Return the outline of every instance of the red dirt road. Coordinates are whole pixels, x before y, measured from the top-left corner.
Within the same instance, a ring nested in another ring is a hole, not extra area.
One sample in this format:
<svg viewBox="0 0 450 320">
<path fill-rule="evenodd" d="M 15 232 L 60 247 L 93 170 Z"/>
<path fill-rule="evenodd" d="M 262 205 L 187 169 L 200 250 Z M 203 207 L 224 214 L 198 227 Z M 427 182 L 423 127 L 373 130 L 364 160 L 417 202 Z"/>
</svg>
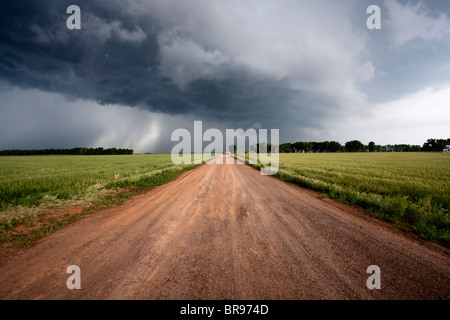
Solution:
<svg viewBox="0 0 450 320">
<path fill-rule="evenodd" d="M 450 299 L 450 256 L 448 252 L 409 238 L 380 222 L 365 215 L 361 210 L 319 197 L 316 193 L 283 182 L 271 176 L 261 176 L 257 170 L 243 164 L 223 165 L 202 165 L 184 174 L 176 180 L 134 198 L 121 205 L 89 216 L 43 239 L 36 245 L 0 262 L 0 299 Z M 381 268 L 381 290 L 369 290 L 366 285 L 367 267 L 375 264 Z M 67 275 L 66 270 L 69 265 L 78 265 L 81 270 L 81 290 L 69 290 L 66 286 Z"/>
</svg>

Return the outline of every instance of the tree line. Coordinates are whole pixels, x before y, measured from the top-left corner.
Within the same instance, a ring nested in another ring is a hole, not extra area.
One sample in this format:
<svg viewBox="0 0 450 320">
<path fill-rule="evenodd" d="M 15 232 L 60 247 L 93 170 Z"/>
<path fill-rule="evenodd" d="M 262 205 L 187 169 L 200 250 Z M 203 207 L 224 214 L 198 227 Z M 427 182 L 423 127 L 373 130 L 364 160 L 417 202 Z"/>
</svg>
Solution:
<svg viewBox="0 0 450 320">
<path fill-rule="evenodd" d="M 76 147 L 78 148 L 64 149 L 48 149 L 26 150 L 16 150 L 18 149 L 10 150 L 6 150 L 0 151 L 0 156 L 25 155 L 116 155 L 133 154 L 134 150 L 130 149 L 116 148 L 101 148 L 103 147 L 94 148 Z"/>
<path fill-rule="evenodd" d="M 450 138 L 448 139 L 428 139 L 422 146 L 418 145 L 400 144 L 390 145 L 378 145 L 371 141 L 367 146 L 358 140 L 347 141 L 343 146 L 338 142 L 334 141 L 314 142 L 300 142 L 279 144 L 279 153 L 291 153 L 324 152 L 410 152 L 433 151 L 437 151 L 442 152 L 446 145 L 450 145 Z"/>
</svg>

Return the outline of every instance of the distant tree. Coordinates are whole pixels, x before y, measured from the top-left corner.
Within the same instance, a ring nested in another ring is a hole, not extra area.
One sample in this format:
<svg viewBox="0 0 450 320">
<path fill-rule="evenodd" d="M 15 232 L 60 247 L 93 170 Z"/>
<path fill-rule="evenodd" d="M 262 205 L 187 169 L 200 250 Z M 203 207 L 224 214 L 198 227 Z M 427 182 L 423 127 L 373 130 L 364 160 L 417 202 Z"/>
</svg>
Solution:
<svg viewBox="0 0 450 320">
<path fill-rule="evenodd" d="M 442 151 L 445 147 L 446 145 L 450 145 L 450 138 L 448 139 L 429 139 L 423 144 L 422 149 L 424 151 Z"/>
<path fill-rule="evenodd" d="M 6 150 L 0 151 L 0 156 L 7 155 L 109 155 L 128 154 L 132 154 L 135 152 L 131 149 L 121 149 L 111 148 L 107 149 L 101 148 L 84 148 L 76 147 L 78 148 L 66 149 L 51 149 L 29 150 Z"/>
<path fill-rule="evenodd" d="M 422 148 L 421 147 L 420 145 L 412 145 L 411 148 L 411 150 L 409 151 L 414 152 L 420 152 Z"/>
<path fill-rule="evenodd" d="M 358 140 L 351 140 L 353 141 L 346 142 L 345 145 L 345 150 L 348 152 L 361 152 L 365 150 L 365 147 L 363 143 L 362 145 L 362 142 Z"/>
<path fill-rule="evenodd" d="M 440 152 L 444 149 L 446 145 L 450 145 L 450 139 L 429 139 L 422 146 L 418 145 L 400 144 L 390 145 L 392 144 L 384 145 L 377 145 L 372 141 L 366 146 L 357 140 L 349 141 L 343 146 L 338 142 L 334 141 L 312 142 L 304 142 L 286 143 L 279 145 L 279 152 L 284 153 L 315 152 L 359 152 L 368 150 L 370 152 L 411 152 L 432 151 L 436 151 Z M 254 148 L 255 152 L 259 149 L 258 145 L 250 146 L 250 149 Z M 269 146 L 268 145 L 270 151 L 270 144 Z"/>
<path fill-rule="evenodd" d="M 293 152 L 308 152 L 312 151 L 312 143 L 310 142 L 295 142 L 293 145 L 295 151 Z"/>
<path fill-rule="evenodd" d="M 311 142 L 312 147 L 312 151 L 315 152 L 320 152 L 321 150 L 321 143 L 317 142 Z"/>
<path fill-rule="evenodd" d="M 331 152 L 340 152 L 342 149 L 342 145 L 338 142 L 334 141 L 330 141 L 329 143 L 328 150 L 326 151 Z"/>
<path fill-rule="evenodd" d="M 304 143 L 302 142 L 297 142 L 293 143 L 293 148 L 294 152 L 298 153 L 299 152 L 303 152 L 304 150 Z"/>
<path fill-rule="evenodd" d="M 291 153 L 295 152 L 293 146 L 293 144 L 291 143 L 284 143 L 279 146 L 279 152 L 282 153 Z"/>
</svg>

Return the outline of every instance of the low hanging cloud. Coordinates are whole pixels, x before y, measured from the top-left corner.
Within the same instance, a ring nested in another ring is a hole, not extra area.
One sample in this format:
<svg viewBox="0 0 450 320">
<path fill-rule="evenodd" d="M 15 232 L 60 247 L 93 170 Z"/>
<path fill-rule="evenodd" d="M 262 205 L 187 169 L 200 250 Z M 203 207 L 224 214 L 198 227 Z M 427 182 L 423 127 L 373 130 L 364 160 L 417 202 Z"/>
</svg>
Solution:
<svg viewBox="0 0 450 320">
<path fill-rule="evenodd" d="M 372 62 L 359 58 L 366 42 L 364 34 L 355 30 L 338 3 L 316 4 L 309 1 L 288 2 L 196 1 L 109 1 L 107 5 L 102 1 L 82 1 L 78 3 L 82 13 L 82 30 L 68 30 L 65 26 L 67 1 L 46 0 L 24 6 L 22 1 L 7 3 L 7 10 L 2 11 L 0 36 L 3 46 L 0 56 L 0 78 L 14 85 L 58 93 L 74 98 L 90 99 L 101 104 L 115 104 L 140 108 L 174 115 L 191 113 L 209 118 L 234 120 L 249 117 L 249 123 L 261 122 L 265 125 L 282 114 L 295 111 L 298 121 L 302 122 L 304 113 L 312 107 L 322 113 L 330 109 L 343 111 L 367 105 L 365 94 L 358 89 L 358 82 L 370 80 L 373 74 Z M 302 105 L 301 101 L 307 101 L 313 105 Z"/>
<path fill-rule="evenodd" d="M 87 147 L 112 147 L 133 148 L 137 153 L 152 152 L 162 153 L 169 152 L 167 141 L 170 141 L 171 131 L 185 124 L 184 117 L 159 114 L 136 108 L 113 105 L 100 105 L 94 102 L 79 99 L 73 100 L 68 100 L 60 94 L 43 92 L 35 89 L 27 90 L 0 85 L 2 100 L 0 123 L 0 150 L 7 149 L 35 149 L 58 148 Z"/>
</svg>

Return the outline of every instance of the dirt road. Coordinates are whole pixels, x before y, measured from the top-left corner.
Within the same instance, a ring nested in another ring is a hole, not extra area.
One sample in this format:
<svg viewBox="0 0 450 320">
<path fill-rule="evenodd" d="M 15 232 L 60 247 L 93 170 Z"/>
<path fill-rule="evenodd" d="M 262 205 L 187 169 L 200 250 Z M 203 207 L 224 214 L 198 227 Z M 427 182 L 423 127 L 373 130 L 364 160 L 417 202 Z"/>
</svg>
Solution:
<svg viewBox="0 0 450 320">
<path fill-rule="evenodd" d="M 320 198 L 317 194 L 283 182 L 273 177 L 260 175 L 258 171 L 245 165 L 214 165 L 202 166 L 184 174 L 178 179 L 134 198 L 124 204 L 89 216 L 43 239 L 36 245 L 0 262 L 0 299 L 450 299 L 450 254 L 406 237 L 364 214 L 358 209 Z M 81 271 L 81 290 L 69 290 L 66 285 L 68 265 L 78 265 Z M 381 271 L 381 290 L 369 290 L 365 284 L 369 275 L 365 272 L 370 265 L 378 265 Z"/>
</svg>

